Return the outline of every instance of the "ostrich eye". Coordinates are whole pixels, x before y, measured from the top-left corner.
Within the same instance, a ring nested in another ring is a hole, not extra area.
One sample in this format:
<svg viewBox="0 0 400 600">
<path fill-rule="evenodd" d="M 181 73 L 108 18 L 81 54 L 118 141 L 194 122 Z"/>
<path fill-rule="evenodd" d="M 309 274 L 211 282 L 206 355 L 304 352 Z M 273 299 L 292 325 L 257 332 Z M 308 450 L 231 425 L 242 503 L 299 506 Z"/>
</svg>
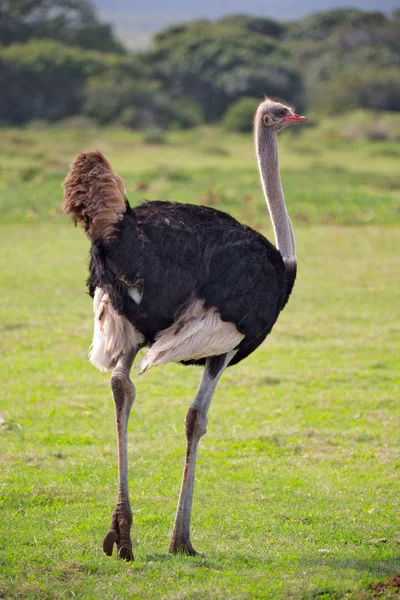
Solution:
<svg viewBox="0 0 400 600">
<path fill-rule="evenodd" d="M 284 108 L 279 111 L 279 116 L 283 117 L 287 115 L 288 114 L 288 110 Z"/>
</svg>

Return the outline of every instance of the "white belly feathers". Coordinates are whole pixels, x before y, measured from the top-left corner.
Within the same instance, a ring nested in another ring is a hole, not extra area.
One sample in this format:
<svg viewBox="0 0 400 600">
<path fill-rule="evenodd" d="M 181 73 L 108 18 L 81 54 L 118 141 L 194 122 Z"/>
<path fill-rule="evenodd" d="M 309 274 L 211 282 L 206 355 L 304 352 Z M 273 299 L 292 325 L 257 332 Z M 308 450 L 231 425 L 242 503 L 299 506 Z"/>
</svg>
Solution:
<svg viewBox="0 0 400 600">
<path fill-rule="evenodd" d="M 244 337 L 232 322 L 224 322 L 216 308 L 204 309 L 204 302 L 199 299 L 194 299 L 170 327 L 158 333 L 155 341 L 140 362 L 138 367 L 141 374 L 152 367 L 169 362 L 178 362 L 184 360 L 194 360 L 224 354 L 235 349 Z M 117 313 L 113 307 L 106 292 L 100 288 L 96 288 L 93 304 L 94 308 L 94 336 L 89 355 L 90 361 L 102 372 L 113 368 L 119 356 L 134 348 L 140 348 L 144 343 L 144 337 L 125 317 Z M 127 293 L 138 305 L 142 298 L 141 289 L 135 286 L 131 286 Z"/>
</svg>

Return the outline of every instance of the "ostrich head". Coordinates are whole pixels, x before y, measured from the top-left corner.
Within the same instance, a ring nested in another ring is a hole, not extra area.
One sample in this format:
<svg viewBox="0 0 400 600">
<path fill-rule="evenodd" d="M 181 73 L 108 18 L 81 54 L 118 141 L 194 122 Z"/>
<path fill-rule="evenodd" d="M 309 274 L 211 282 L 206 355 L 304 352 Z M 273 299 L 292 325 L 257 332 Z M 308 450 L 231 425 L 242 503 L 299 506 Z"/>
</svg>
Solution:
<svg viewBox="0 0 400 600">
<path fill-rule="evenodd" d="M 294 112 L 293 108 L 289 107 L 278 101 L 267 98 L 258 106 L 255 114 L 254 123 L 256 128 L 265 128 L 271 131 L 278 132 L 291 123 L 301 123 L 307 121 L 306 117 L 298 115 Z"/>
</svg>

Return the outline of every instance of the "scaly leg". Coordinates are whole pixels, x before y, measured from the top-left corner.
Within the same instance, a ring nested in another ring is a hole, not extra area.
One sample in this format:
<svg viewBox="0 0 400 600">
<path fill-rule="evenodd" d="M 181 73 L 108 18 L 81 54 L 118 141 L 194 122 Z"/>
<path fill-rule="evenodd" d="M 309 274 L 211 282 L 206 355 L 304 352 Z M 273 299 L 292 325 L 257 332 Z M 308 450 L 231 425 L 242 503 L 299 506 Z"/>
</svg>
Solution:
<svg viewBox="0 0 400 600">
<path fill-rule="evenodd" d="M 195 472 L 197 449 L 199 440 L 206 432 L 208 410 L 217 384 L 224 370 L 234 356 L 235 350 L 224 355 L 208 358 L 200 385 L 194 401 L 189 408 L 185 421 L 185 429 L 187 441 L 186 457 L 179 499 L 174 526 L 169 546 L 169 552 L 193 555 L 200 554 L 193 548 L 190 538 L 190 524 L 193 495 Z"/>
<path fill-rule="evenodd" d="M 116 423 L 118 450 L 118 498 L 111 525 L 103 541 L 103 550 L 107 555 L 112 556 L 114 542 L 117 546 L 117 556 L 128 561 L 133 559 L 132 544 L 130 534 L 132 519 L 132 514 L 129 501 L 127 452 L 127 430 L 129 414 L 135 398 L 135 389 L 129 377 L 130 372 L 136 351 L 132 350 L 131 352 L 121 356 L 118 360 L 112 374 L 111 383 L 112 391 L 115 404 Z"/>
</svg>

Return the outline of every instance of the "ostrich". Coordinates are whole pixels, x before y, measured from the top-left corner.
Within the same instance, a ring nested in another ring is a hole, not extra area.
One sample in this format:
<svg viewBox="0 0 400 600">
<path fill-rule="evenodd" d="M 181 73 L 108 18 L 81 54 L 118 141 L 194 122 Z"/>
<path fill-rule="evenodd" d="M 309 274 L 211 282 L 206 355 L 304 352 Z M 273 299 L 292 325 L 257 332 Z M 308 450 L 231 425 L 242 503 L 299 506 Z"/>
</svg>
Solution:
<svg viewBox="0 0 400 600">
<path fill-rule="evenodd" d="M 263 236 L 225 213 L 208 207 L 162 201 L 146 202 L 132 209 L 126 199 L 123 182 L 100 151 L 81 153 L 76 158 L 64 183 L 64 213 L 71 214 L 75 224 L 82 224 L 91 243 L 88 288 L 94 307 L 94 337 L 89 356 L 91 362 L 102 371 L 112 370 L 111 385 L 115 405 L 118 453 L 118 496 L 110 527 L 103 541 L 103 551 L 110 556 L 116 543 L 118 558 L 133 560 L 130 532 L 132 521 L 128 489 L 127 430 L 129 414 L 135 398 L 135 389 L 129 375 L 133 362 L 140 348 L 149 347 L 138 366 L 141 374 L 152 367 L 172 361 L 205 366 L 198 392 L 185 418 L 186 456 L 177 510 L 168 551 L 197 555 L 190 538 L 190 523 L 198 443 L 206 431 L 208 409 L 219 379 L 227 366 L 236 364 L 256 349 L 268 335 L 290 295 L 295 281 L 297 264 L 293 231 L 285 205 L 279 170 L 277 133 L 289 124 L 307 120 L 282 103 L 266 98 L 257 108 L 254 119 L 255 146 L 262 185 L 274 230 L 277 248 Z"/>
</svg>

